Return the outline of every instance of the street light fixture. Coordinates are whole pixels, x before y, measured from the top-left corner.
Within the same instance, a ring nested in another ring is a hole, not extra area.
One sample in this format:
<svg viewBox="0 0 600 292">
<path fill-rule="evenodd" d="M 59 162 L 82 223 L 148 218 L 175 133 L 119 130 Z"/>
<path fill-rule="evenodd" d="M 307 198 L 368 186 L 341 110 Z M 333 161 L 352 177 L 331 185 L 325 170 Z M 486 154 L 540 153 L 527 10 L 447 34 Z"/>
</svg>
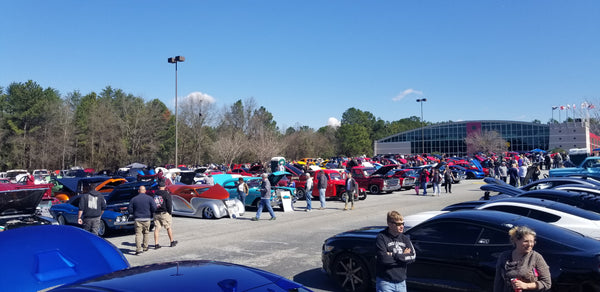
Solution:
<svg viewBox="0 0 600 292">
<path fill-rule="evenodd" d="M 425 98 L 420 98 L 422 99 L 417 99 L 416 102 L 419 102 L 421 106 L 421 120 L 422 128 L 421 126 L 422 138 L 422 153 L 425 153 L 424 142 L 424 129 L 423 112 L 423 103 L 427 101 L 427 99 Z"/>
<path fill-rule="evenodd" d="M 183 62 L 185 61 L 185 57 L 181 56 L 178 56 L 174 57 L 168 58 L 168 63 L 174 63 L 175 65 L 175 128 L 176 126 L 175 133 L 175 166 L 177 169 L 178 165 L 178 103 L 177 82 L 177 63 L 179 62 Z"/>
</svg>

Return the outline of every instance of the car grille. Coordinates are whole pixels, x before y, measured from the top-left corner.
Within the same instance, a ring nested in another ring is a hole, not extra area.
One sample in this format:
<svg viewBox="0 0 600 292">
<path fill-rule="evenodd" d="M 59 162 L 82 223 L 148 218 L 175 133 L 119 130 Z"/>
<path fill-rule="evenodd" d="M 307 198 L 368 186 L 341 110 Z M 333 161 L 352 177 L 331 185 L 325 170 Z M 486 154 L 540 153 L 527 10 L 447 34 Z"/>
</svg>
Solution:
<svg viewBox="0 0 600 292">
<path fill-rule="evenodd" d="M 399 184 L 399 179 L 395 178 L 390 178 L 392 179 L 386 179 L 386 182 L 387 186 L 398 186 Z"/>
</svg>

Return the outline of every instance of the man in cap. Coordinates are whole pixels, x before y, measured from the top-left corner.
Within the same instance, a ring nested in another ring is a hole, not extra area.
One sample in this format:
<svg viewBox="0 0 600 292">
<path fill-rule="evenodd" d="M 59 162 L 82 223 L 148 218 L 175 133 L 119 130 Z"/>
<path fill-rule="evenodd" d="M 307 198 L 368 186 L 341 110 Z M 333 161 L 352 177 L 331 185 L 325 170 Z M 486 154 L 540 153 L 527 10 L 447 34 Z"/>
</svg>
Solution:
<svg viewBox="0 0 600 292">
<path fill-rule="evenodd" d="M 256 216 L 251 219 L 253 221 L 258 221 L 262 212 L 264 206 L 269 212 L 271 216 L 271 220 L 276 220 L 276 217 L 271 206 L 271 187 L 270 183 L 268 179 L 268 174 L 263 172 L 262 177 L 262 182 L 260 187 L 261 197 Z"/>
</svg>

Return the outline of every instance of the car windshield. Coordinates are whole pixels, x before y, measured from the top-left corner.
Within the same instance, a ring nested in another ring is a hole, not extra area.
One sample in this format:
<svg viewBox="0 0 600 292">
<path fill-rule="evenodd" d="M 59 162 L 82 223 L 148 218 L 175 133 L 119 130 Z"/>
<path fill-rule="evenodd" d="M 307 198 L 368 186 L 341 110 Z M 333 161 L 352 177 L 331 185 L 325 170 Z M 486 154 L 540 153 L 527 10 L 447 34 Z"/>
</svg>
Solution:
<svg viewBox="0 0 600 292">
<path fill-rule="evenodd" d="M 368 176 L 372 175 L 376 170 L 375 168 L 365 168 L 364 171 L 365 175 Z"/>
<path fill-rule="evenodd" d="M 246 181 L 247 184 L 249 188 L 256 188 L 260 186 L 262 180 L 260 179 L 252 179 L 254 180 L 250 180 Z"/>
<path fill-rule="evenodd" d="M 333 172 L 329 173 L 329 176 L 331 180 L 341 180 L 343 179 L 340 173 L 336 172 Z"/>
</svg>

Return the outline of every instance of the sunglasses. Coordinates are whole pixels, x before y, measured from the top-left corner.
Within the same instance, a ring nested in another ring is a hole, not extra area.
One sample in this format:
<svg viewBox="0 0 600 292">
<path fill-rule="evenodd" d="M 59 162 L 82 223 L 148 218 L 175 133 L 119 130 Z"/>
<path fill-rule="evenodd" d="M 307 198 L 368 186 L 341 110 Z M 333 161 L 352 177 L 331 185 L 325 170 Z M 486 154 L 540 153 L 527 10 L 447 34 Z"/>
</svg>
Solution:
<svg viewBox="0 0 600 292">
<path fill-rule="evenodd" d="M 404 222 L 388 222 L 388 224 L 392 224 L 396 226 L 404 226 Z"/>
</svg>

